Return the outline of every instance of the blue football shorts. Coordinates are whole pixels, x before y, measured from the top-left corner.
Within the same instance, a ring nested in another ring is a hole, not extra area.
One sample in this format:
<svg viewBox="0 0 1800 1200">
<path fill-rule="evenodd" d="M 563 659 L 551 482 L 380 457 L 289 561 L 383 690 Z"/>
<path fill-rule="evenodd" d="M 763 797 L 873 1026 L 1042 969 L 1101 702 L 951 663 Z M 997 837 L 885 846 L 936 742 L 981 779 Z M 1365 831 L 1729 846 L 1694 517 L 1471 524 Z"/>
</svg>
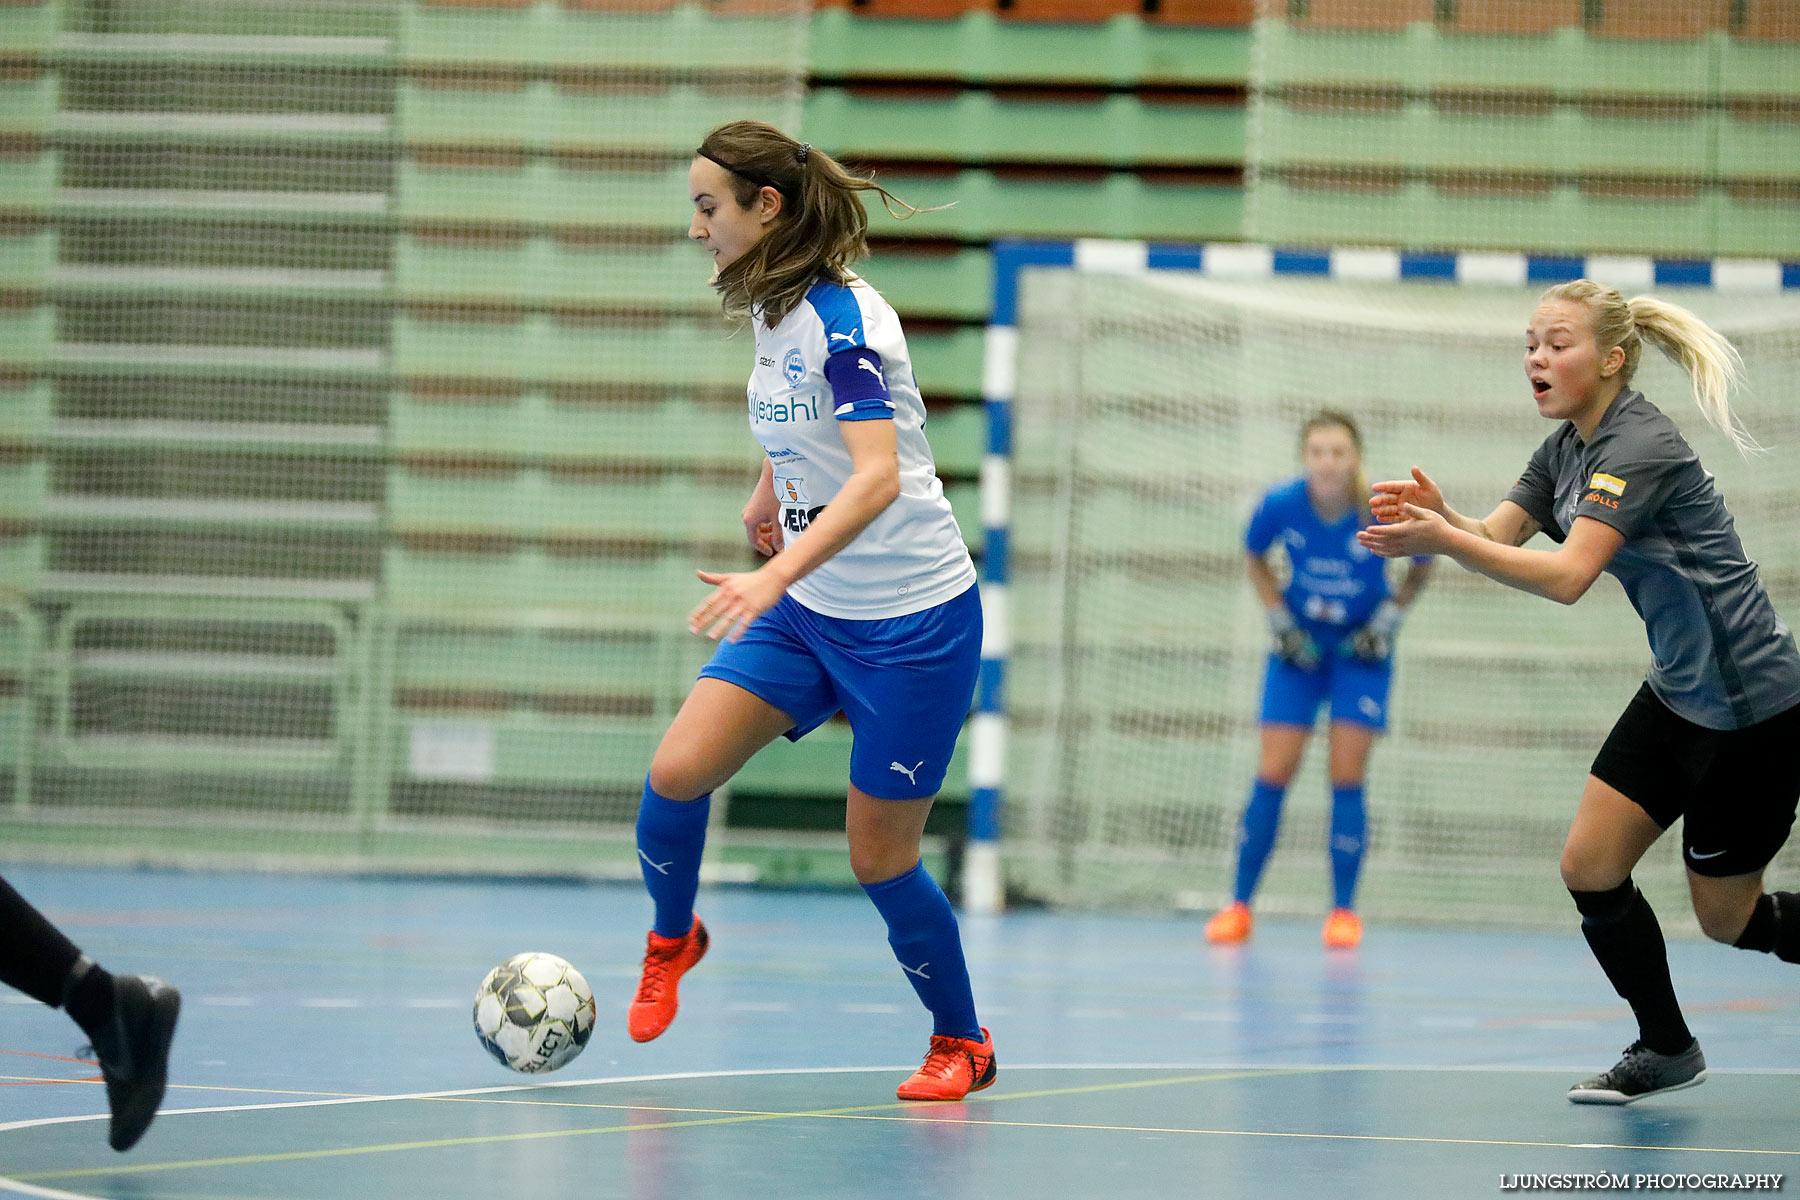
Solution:
<svg viewBox="0 0 1800 1200">
<path fill-rule="evenodd" d="M 1370 664 L 1338 652 L 1337 646 L 1325 645 L 1320 665 L 1309 672 L 1270 653 L 1265 674 L 1260 719 L 1263 724 L 1313 725 L 1322 702 L 1330 701 L 1330 720 L 1364 725 L 1379 733 L 1386 729 L 1388 701 L 1392 677 L 1392 660 Z"/>
<path fill-rule="evenodd" d="M 868 795 L 891 800 L 931 797 L 941 789 L 958 736 L 971 707 L 980 663 L 982 616 L 978 587 L 972 586 L 955 598 L 919 612 L 893 618 L 857 620 L 826 617 L 785 596 L 750 625 L 739 641 L 723 641 L 699 675 L 738 685 L 793 718 L 795 724 L 785 735 L 794 742 L 842 710 L 853 730 L 849 782 Z"/>
</svg>

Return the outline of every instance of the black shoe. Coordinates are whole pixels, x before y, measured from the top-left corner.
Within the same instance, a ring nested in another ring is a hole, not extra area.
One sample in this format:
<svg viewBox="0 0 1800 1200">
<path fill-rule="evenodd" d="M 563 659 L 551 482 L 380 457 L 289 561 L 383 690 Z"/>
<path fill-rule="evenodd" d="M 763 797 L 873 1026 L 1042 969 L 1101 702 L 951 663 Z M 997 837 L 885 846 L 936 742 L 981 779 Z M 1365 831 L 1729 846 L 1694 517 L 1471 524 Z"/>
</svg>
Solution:
<svg viewBox="0 0 1800 1200">
<path fill-rule="evenodd" d="M 179 990 L 153 976 L 114 975 L 114 1010 L 110 1019 L 92 1034 L 93 1050 L 101 1067 L 111 1111 L 109 1143 L 116 1151 L 126 1151 L 140 1139 L 157 1112 L 165 1091 L 170 1048 L 180 1008 Z"/>
<path fill-rule="evenodd" d="M 1700 1084 L 1706 1077 L 1705 1060 L 1696 1039 L 1679 1055 L 1666 1055 L 1647 1049 L 1641 1040 L 1627 1047 L 1620 1062 L 1606 1072 L 1577 1084 L 1567 1093 L 1571 1102 L 1623 1105 L 1644 1097 Z"/>
</svg>

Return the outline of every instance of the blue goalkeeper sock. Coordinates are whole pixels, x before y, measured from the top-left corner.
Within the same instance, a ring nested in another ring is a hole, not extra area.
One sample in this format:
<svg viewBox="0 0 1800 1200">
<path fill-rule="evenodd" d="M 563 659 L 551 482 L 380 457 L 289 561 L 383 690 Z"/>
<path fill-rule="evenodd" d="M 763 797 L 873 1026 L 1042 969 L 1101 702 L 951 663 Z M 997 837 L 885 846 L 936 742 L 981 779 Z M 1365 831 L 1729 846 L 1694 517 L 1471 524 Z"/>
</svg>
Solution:
<svg viewBox="0 0 1800 1200">
<path fill-rule="evenodd" d="M 1250 797 L 1241 819 L 1234 896 L 1237 902 L 1248 904 L 1255 892 L 1265 865 L 1276 840 L 1286 787 L 1266 782 L 1259 778 L 1254 782 Z"/>
<path fill-rule="evenodd" d="M 907 978 L 934 1020 L 934 1034 L 980 1041 L 981 1035 L 955 914 L 945 894 L 920 862 L 903 874 L 882 882 L 862 885 L 889 928 L 889 943 Z"/>
<path fill-rule="evenodd" d="M 646 778 L 636 828 L 636 837 L 642 875 L 655 907 L 654 932 L 665 937 L 683 937 L 690 933 L 710 807 L 710 794 L 686 802 L 670 800 L 654 791 Z"/>
<path fill-rule="evenodd" d="M 1366 840 L 1366 816 L 1364 786 L 1360 784 L 1337 786 L 1332 789 L 1332 812 L 1329 851 L 1331 860 L 1335 908 L 1352 908 Z"/>
</svg>

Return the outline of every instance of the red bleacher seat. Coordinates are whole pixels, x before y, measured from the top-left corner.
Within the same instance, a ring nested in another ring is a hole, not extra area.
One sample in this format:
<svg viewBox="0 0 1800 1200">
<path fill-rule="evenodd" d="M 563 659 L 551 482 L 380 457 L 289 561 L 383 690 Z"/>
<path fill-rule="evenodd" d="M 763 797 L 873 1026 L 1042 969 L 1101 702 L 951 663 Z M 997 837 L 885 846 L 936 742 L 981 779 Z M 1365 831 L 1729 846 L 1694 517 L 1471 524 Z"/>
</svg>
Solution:
<svg viewBox="0 0 1800 1200">
<path fill-rule="evenodd" d="M 1800 42 L 1800 0 L 1745 0 L 1742 24 L 1734 29 L 1734 35 L 1747 40 L 1785 42 Z"/>
<path fill-rule="evenodd" d="M 1344 30 L 1399 31 L 1416 21 L 1433 21 L 1435 14 L 1434 0 L 1305 0 L 1302 11 L 1292 18 L 1295 24 L 1307 28 Z"/>
<path fill-rule="evenodd" d="M 1582 0 L 1455 0 L 1453 16 L 1447 28 L 1455 31 L 1472 33 L 1542 35 L 1558 28 L 1582 26 L 1583 22 Z"/>
<path fill-rule="evenodd" d="M 1142 0 L 995 0 L 995 8 L 1004 17 L 1016 20 L 1058 22 L 1101 22 L 1119 15 L 1141 15 L 1143 8 Z"/>
<path fill-rule="evenodd" d="M 1247 27 L 1256 15 L 1256 0 L 1144 0 L 1144 14 L 1146 18 L 1160 24 L 1222 27 Z"/>
<path fill-rule="evenodd" d="M 970 12 L 992 12 L 995 7 L 995 0 L 814 0 L 814 8 L 844 8 L 860 16 L 911 19 L 953 19 Z"/>
<path fill-rule="evenodd" d="M 1693 40 L 1711 31 L 1728 28 L 1730 0 L 1681 0 L 1680 4 L 1665 0 L 1603 0 L 1601 22 L 1591 31 L 1603 37 L 1673 40 Z"/>
</svg>

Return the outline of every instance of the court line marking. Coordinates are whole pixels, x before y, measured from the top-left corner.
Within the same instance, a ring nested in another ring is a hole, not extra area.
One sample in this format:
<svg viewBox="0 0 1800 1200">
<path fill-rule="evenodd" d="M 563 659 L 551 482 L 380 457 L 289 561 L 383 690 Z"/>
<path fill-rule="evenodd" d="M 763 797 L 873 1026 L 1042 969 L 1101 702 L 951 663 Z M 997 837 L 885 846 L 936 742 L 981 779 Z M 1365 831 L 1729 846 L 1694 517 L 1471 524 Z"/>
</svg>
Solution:
<svg viewBox="0 0 1800 1200">
<path fill-rule="evenodd" d="M 768 1068 L 673 1072 L 551 1080 L 438 1091 L 384 1094 L 323 1092 L 219 1085 L 169 1084 L 170 1091 L 197 1091 L 310 1097 L 305 1100 L 161 1109 L 158 1116 L 198 1115 L 351 1104 L 429 1100 L 629 1083 L 727 1078 L 895 1072 L 913 1070 L 910 1064 L 884 1066 Z M 1126 1063 L 1008 1063 L 1007 1071 L 1182 1071 L 1266 1073 L 1384 1072 L 1535 1073 L 1566 1074 L 1587 1069 L 1580 1066 L 1518 1066 L 1497 1064 L 1291 1064 L 1130 1062 Z M 0 1124 L 0 1133 L 60 1124 L 109 1120 L 107 1112 L 24 1119 Z M 1774 1067 L 1709 1067 L 1709 1075 L 1800 1076 L 1800 1070 Z M 96 1084 L 102 1081 L 96 1078 L 44 1078 L 43 1083 Z M 28 1079 L 21 1076 L 0 1076 L 0 1079 Z"/>
<path fill-rule="evenodd" d="M 0 1176 L 0 1191 L 6 1191 L 43 1200 L 105 1200 L 93 1196 L 40 1187 Z"/>
<path fill-rule="evenodd" d="M 488 1094 L 642 1082 L 796 1074 L 833 1074 L 907 1071 L 914 1068 L 907 1066 L 791 1068 L 680 1072 L 564 1080 L 542 1080 L 525 1083 L 443 1091 L 389 1094 L 295 1092 L 276 1089 L 233 1088 L 215 1085 L 169 1085 L 171 1090 L 243 1092 L 252 1094 L 303 1095 L 322 1098 L 294 1101 L 274 1101 L 265 1103 L 160 1109 L 158 1117 L 257 1111 L 356 1104 L 440 1099 Z M 107 1121 L 110 1113 L 99 1113 L 36 1118 L 0 1123 L 0 1133 L 62 1124 Z M 1012 1070 L 1045 1069 L 1039 1067 L 1021 1066 Z M 56 1081 L 84 1083 L 88 1080 L 60 1080 Z M 1092 1064 L 1098 1069 L 1106 1064 Z"/>
<path fill-rule="evenodd" d="M 80 1065 L 93 1066 L 97 1065 L 94 1059 L 20 1050 L 7 1049 L 0 1051 L 0 1055 L 29 1058 L 41 1059 Z"/>
<path fill-rule="evenodd" d="M 913 1115 L 883 1114 L 885 1110 L 914 1110 L 916 1106 L 906 1101 L 830 1109 L 789 1111 L 699 1109 L 674 1111 L 714 1114 L 693 1119 L 489 1135 L 116 1166 L 33 1172 L 17 1179 L 0 1176 L 0 1189 L 38 1179 L 65 1179 L 108 1174 L 143 1174 L 172 1170 L 318 1160 L 402 1151 L 714 1126 L 777 1120 L 875 1120 L 905 1123 L 943 1123 L 951 1118 L 931 1116 L 929 1106 Z M 1233 1130 L 1000 1120 L 966 1117 L 960 1109 L 954 1123 L 963 1126 L 1058 1129 L 1074 1131 L 1177 1134 L 1200 1136 L 1280 1138 L 1352 1142 L 1742 1154 L 1776 1157 L 1800 1157 L 1800 1150 L 1429 1137 L 1410 1135 L 1342 1134 L 1299 1131 Z M 1239 1079 L 1383 1069 L 1358 1064 L 1224 1069 L 1163 1079 L 1133 1080 L 979 1097 L 977 1103 L 1108 1092 Z M 236 1111 L 392 1100 L 468 1100 L 497 1093 L 633 1081 L 625 1079 L 567 1081 L 406 1095 L 185 1111 Z M 897 1069 L 863 1067 L 686 1072 L 644 1077 L 640 1080 L 863 1073 Z M 672 1111 L 648 1105 L 594 1106 L 643 1111 Z M 1129 1069 L 1112 1064 L 1085 1064 L 1061 1069 Z M 1055 1070 L 1055 1064 L 1040 1064 L 1016 1069 Z M 98 1200 L 69 1193 L 50 1193 L 75 1200 Z M 1545 1071 L 1550 1068 L 1523 1068 L 1520 1073 Z"/>
</svg>

